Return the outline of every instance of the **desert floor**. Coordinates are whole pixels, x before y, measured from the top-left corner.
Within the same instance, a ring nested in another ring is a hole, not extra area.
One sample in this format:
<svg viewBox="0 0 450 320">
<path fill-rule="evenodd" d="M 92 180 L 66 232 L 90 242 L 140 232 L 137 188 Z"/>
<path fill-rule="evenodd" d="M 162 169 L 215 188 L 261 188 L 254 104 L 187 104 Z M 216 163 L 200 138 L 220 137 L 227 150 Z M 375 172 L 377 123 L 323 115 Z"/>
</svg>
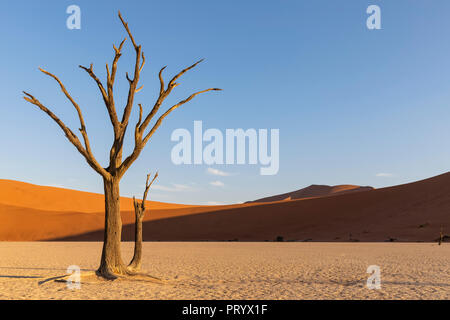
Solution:
<svg viewBox="0 0 450 320">
<path fill-rule="evenodd" d="M 450 299 L 450 244 L 439 245 L 432 243 L 272 243 L 204 242 L 148 242 L 144 244 L 144 256 L 143 267 L 153 275 L 165 280 L 164 284 L 127 280 L 83 282 L 80 289 L 68 289 L 65 283 L 50 281 L 40 284 L 41 280 L 65 274 L 68 265 L 78 265 L 84 271 L 96 270 L 101 250 L 101 242 L 0 242 L 0 299 Z M 381 269 L 381 290 L 370 290 L 365 286 L 369 276 L 366 272 L 369 265 L 378 265 Z M 123 254 L 126 259 L 132 256 L 133 243 L 123 243 Z"/>
</svg>

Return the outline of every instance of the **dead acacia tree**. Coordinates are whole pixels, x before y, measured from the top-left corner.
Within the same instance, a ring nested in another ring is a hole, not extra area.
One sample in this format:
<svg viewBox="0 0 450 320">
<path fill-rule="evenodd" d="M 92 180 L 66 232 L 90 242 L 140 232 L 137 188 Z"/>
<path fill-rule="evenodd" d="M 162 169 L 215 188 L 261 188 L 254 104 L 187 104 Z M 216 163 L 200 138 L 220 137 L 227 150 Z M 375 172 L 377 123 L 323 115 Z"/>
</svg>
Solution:
<svg viewBox="0 0 450 320">
<path fill-rule="evenodd" d="M 149 190 L 151 186 L 158 176 L 158 171 L 154 176 L 152 180 L 150 181 L 151 174 L 148 174 L 147 177 L 146 184 L 142 200 L 139 204 L 139 202 L 134 196 L 133 199 L 135 214 L 135 241 L 134 254 L 132 259 L 128 267 L 133 271 L 139 271 L 141 267 L 142 257 L 142 228 L 143 220 L 145 213 L 146 209 L 145 204 Z"/>
<path fill-rule="evenodd" d="M 149 140 L 160 126 L 163 120 L 173 111 L 191 100 L 198 95 L 209 91 L 222 90 L 217 88 L 211 88 L 193 93 L 188 97 L 167 109 L 156 121 L 150 129 L 146 130 L 150 123 L 157 113 L 165 99 L 169 96 L 173 89 L 179 85 L 177 81 L 181 76 L 198 65 L 203 59 L 177 73 L 166 86 L 163 77 L 164 66 L 159 72 L 160 89 L 158 97 L 151 110 L 144 117 L 144 108 L 139 103 L 139 119 L 134 127 L 134 150 L 123 160 L 123 150 L 124 140 L 133 106 L 136 93 L 140 91 L 143 86 L 139 86 L 140 75 L 145 64 L 145 57 L 141 45 L 137 44 L 127 24 L 118 12 L 119 18 L 126 31 L 135 50 L 134 74 L 132 78 L 126 72 L 126 78 L 129 84 L 128 95 L 122 116 L 119 118 L 113 93 L 118 61 L 122 54 L 122 49 L 127 37 L 117 47 L 113 45 L 115 53 L 110 69 L 106 63 L 106 88 L 94 72 L 93 64 L 88 67 L 79 65 L 94 81 L 98 87 L 109 115 L 109 118 L 113 128 L 114 138 L 109 154 L 109 163 L 108 167 L 102 167 L 96 159 L 92 151 L 81 109 L 66 89 L 62 82 L 55 75 L 40 68 L 39 70 L 57 81 L 63 93 L 75 108 L 80 122 L 80 130 L 84 145 L 72 130 L 49 109 L 30 93 L 24 92 L 24 99 L 37 107 L 54 120 L 63 131 L 68 139 L 85 159 L 89 165 L 103 178 L 105 199 L 105 211 L 104 240 L 101 259 L 97 274 L 109 279 L 114 279 L 119 275 L 130 274 L 122 259 L 120 246 L 121 242 L 122 224 L 120 212 L 120 198 L 119 185 L 122 177 L 139 156 Z"/>
</svg>

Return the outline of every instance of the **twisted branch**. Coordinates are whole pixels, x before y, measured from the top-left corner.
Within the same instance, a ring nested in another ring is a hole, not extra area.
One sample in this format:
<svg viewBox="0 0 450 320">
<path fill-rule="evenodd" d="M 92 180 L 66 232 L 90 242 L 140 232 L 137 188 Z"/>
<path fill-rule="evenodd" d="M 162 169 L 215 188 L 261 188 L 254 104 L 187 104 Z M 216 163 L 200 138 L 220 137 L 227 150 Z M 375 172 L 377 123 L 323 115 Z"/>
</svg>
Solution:
<svg viewBox="0 0 450 320">
<path fill-rule="evenodd" d="M 114 103 L 110 103 L 110 101 L 112 101 L 105 90 L 104 86 L 100 80 L 95 74 L 93 70 L 93 64 L 91 63 L 89 68 L 79 65 L 80 68 L 86 71 L 97 84 L 103 98 L 104 103 L 107 109 L 110 119 L 115 131 L 116 135 L 118 134 L 118 121 L 116 111 L 114 107 Z M 112 86 L 111 89 L 112 91 Z"/>
<path fill-rule="evenodd" d="M 124 21 L 119 10 L 118 15 L 131 40 L 136 52 L 136 57 L 134 74 L 133 79 L 130 79 L 127 72 L 126 77 L 129 82 L 129 91 L 127 101 L 122 118 L 121 123 L 124 133 L 125 133 L 128 123 L 129 119 L 132 109 L 137 86 L 139 81 L 140 73 L 142 70 L 145 63 L 145 56 L 143 52 L 141 52 L 141 45 L 137 45 L 131 32 L 128 26 L 128 23 Z M 140 62 L 142 58 L 142 63 Z"/>
<path fill-rule="evenodd" d="M 146 185 L 142 200 L 140 206 L 142 210 L 142 214 L 144 213 L 145 209 L 145 204 L 149 190 L 154 181 L 156 180 L 158 176 L 158 172 L 156 172 L 156 173 L 151 181 L 150 180 L 151 174 L 150 172 L 147 176 Z M 133 198 L 136 206 L 137 201 Z"/>
<path fill-rule="evenodd" d="M 50 118 L 54 120 L 63 131 L 67 139 L 74 145 L 81 155 L 83 155 L 86 160 L 91 167 L 97 172 L 107 179 L 110 175 L 97 161 L 90 150 L 89 144 L 87 136 L 86 131 L 82 129 L 84 125 L 84 121 L 81 116 L 80 120 L 83 124 L 80 130 L 85 138 L 85 143 L 87 141 L 86 150 L 82 145 L 78 138 L 71 129 L 66 126 L 53 112 L 46 107 L 37 99 L 29 93 L 22 91 L 26 95 L 24 98 L 26 101 L 36 106 L 41 110 L 47 114 Z"/>
<path fill-rule="evenodd" d="M 159 127 L 161 124 L 164 118 L 170 114 L 173 111 L 179 107 L 193 99 L 196 96 L 202 93 L 208 92 L 211 91 L 220 91 L 223 89 L 215 88 L 208 88 L 210 89 L 203 90 L 190 95 L 189 97 L 185 99 L 174 105 L 170 108 L 163 114 L 158 119 L 155 124 L 145 137 L 143 141 L 144 146 L 150 138 Z"/>
</svg>

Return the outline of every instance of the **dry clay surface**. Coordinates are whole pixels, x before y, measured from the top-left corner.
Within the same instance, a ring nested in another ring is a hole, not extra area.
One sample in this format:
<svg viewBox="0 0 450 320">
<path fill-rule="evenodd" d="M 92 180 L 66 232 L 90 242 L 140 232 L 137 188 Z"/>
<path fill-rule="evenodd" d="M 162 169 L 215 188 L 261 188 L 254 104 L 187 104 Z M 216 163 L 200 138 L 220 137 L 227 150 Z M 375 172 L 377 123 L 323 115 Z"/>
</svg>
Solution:
<svg viewBox="0 0 450 320">
<path fill-rule="evenodd" d="M 251 243 L 219 242 L 145 242 L 143 268 L 151 274 L 164 280 L 164 284 L 128 280 L 83 282 L 80 289 L 68 289 L 66 283 L 50 281 L 40 284 L 45 279 L 66 274 L 68 265 L 77 265 L 85 272 L 96 270 L 101 252 L 101 242 L 0 242 L 0 299 L 450 299 L 450 245 L 446 243 L 440 246 L 435 243 Z M 378 265 L 381 270 L 381 290 L 370 290 L 365 286 L 369 276 L 366 272 L 369 265 Z M 132 256 L 133 243 L 123 243 L 123 259 L 128 259 Z"/>
</svg>

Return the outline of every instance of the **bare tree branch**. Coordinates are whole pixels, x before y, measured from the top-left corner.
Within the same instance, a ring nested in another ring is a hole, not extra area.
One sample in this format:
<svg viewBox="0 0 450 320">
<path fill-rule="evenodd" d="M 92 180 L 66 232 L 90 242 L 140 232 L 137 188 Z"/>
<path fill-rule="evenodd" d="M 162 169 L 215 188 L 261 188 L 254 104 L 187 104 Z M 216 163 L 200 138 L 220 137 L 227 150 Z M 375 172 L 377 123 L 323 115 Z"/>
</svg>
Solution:
<svg viewBox="0 0 450 320">
<path fill-rule="evenodd" d="M 121 122 L 123 129 L 124 133 L 125 133 L 131 113 L 133 106 L 134 98 L 139 80 L 140 74 L 145 63 L 145 56 L 141 50 L 141 46 L 137 45 L 131 32 L 128 26 L 128 23 L 125 22 L 121 15 L 120 10 L 118 15 L 131 40 L 136 52 L 136 57 L 134 75 L 133 79 L 129 79 L 128 72 L 126 75 L 127 79 L 129 82 L 129 91 L 127 101 L 122 118 Z M 142 57 L 142 65 L 141 62 L 141 55 Z"/>
<path fill-rule="evenodd" d="M 133 82 L 129 77 L 128 72 L 126 72 L 126 78 L 130 84 Z"/>
<path fill-rule="evenodd" d="M 95 74 L 93 71 L 93 64 L 91 63 L 89 68 L 85 67 L 86 66 L 79 65 L 79 67 L 86 71 L 97 84 L 99 88 L 103 98 L 106 105 L 108 104 L 108 97 L 106 92 L 101 81 L 99 79 Z"/>
<path fill-rule="evenodd" d="M 39 68 L 40 71 L 56 80 L 60 86 L 62 91 L 75 108 L 77 112 L 79 118 L 80 124 L 80 129 L 79 129 L 83 137 L 85 145 L 85 148 L 87 152 L 90 157 L 94 158 L 90 146 L 89 138 L 88 137 L 84 120 L 81 109 L 68 92 L 63 84 L 58 77 L 57 77 L 51 73 L 41 68 Z"/>
<path fill-rule="evenodd" d="M 103 168 L 101 166 L 97 161 L 94 156 L 87 151 L 82 145 L 78 138 L 71 129 L 66 126 L 57 116 L 32 95 L 24 91 L 25 96 L 24 99 L 30 103 L 38 107 L 57 123 L 64 133 L 67 138 L 76 148 L 84 157 L 88 163 L 93 169 L 104 177 L 107 178 L 111 175 Z"/>
<path fill-rule="evenodd" d="M 143 51 L 142 53 L 142 61 L 141 65 L 139 69 L 139 72 L 141 72 L 144 66 L 146 61 L 145 56 Z"/>
<path fill-rule="evenodd" d="M 110 77 L 111 77 L 108 64 L 107 62 L 106 64 L 107 80 L 107 84 L 109 85 Z M 108 93 L 108 99 L 109 97 L 109 91 Z M 108 92 L 109 90 L 109 86 L 108 87 Z"/>
<path fill-rule="evenodd" d="M 156 180 L 158 176 L 158 172 L 156 172 L 156 173 L 151 181 L 150 182 L 151 174 L 152 173 L 147 174 L 147 176 L 144 193 L 143 194 L 142 200 L 139 204 L 139 202 L 133 195 L 133 199 L 135 210 L 136 215 L 137 213 L 138 218 L 142 219 L 145 212 L 145 203 L 147 200 L 148 193 L 152 184 Z"/>
<path fill-rule="evenodd" d="M 174 87 L 178 85 L 175 81 L 183 75 L 183 74 L 197 66 L 200 63 L 204 61 L 204 59 L 201 59 L 192 65 L 184 69 L 180 72 L 174 77 L 171 79 L 168 85 L 168 88 Z"/>
<path fill-rule="evenodd" d="M 141 104 L 138 104 L 139 108 L 140 108 L 139 117 L 138 121 L 136 125 L 136 129 L 138 129 L 142 120 L 143 112 L 143 108 Z"/>
<path fill-rule="evenodd" d="M 125 42 L 127 39 L 126 37 L 120 44 L 118 49 L 114 44 L 113 47 L 115 51 L 115 55 L 112 66 L 111 71 L 111 76 L 110 78 L 111 88 L 114 83 L 117 69 L 117 63 L 122 54 L 121 51 Z"/>
<path fill-rule="evenodd" d="M 164 71 L 167 66 L 162 67 L 159 73 L 160 87 L 160 95 L 162 95 L 165 90 L 165 85 L 164 80 L 162 76 L 162 72 Z"/>
<path fill-rule="evenodd" d="M 97 77 L 93 71 L 93 64 L 91 64 L 89 68 L 85 67 L 81 65 L 79 67 L 86 71 L 97 84 L 99 89 L 101 93 L 110 118 L 112 124 L 115 130 L 115 134 L 118 127 L 118 120 L 115 108 L 114 109 L 113 104 L 110 103 L 110 100 L 106 91 L 105 90 L 103 85 L 99 78 Z"/>
<path fill-rule="evenodd" d="M 108 103 L 107 108 L 110 115 L 110 118 L 113 125 L 116 138 L 120 133 L 120 128 L 116 110 L 115 106 L 113 90 L 117 69 L 117 65 L 118 61 L 122 54 L 121 51 L 125 42 L 127 39 L 126 37 L 120 44 L 118 49 L 113 43 L 113 46 L 115 53 L 111 68 L 111 72 L 109 71 L 108 64 L 106 64 L 107 76 Z"/>
<path fill-rule="evenodd" d="M 145 138 L 141 140 L 144 130 L 142 130 L 142 124 L 140 127 L 136 126 L 135 137 L 135 146 L 133 151 L 123 162 L 119 168 L 119 175 L 123 175 L 128 169 L 131 165 L 139 156 L 142 150 L 145 146 L 148 141 L 161 124 L 164 118 L 170 114 L 173 111 L 179 107 L 193 99 L 196 96 L 202 93 L 213 91 L 220 91 L 223 89 L 215 88 L 208 88 L 210 89 L 203 90 L 190 95 L 189 97 L 181 101 L 170 108 L 163 114 L 158 119 L 153 127 L 145 137 Z"/>
<path fill-rule="evenodd" d="M 170 108 L 163 114 L 158 119 L 153 127 L 148 133 L 143 140 L 143 142 L 144 146 L 150 138 L 159 127 L 161 124 L 163 119 L 167 116 L 173 111 L 179 107 L 193 99 L 196 96 L 202 93 L 208 92 L 211 91 L 220 91 L 223 89 L 215 88 L 208 88 L 210 89 L 203 90 L 190 95 L 189 97 L 185 99 L 174 105 Z"/>
<path fill-rule="evenodd" d="M 133 46 L 137 49 L 138 46 L 137 46 L 133 36 L 130 31 L 128 26 L 128 22 L 127 24 L 122 17 L 122 16 L 119 10 L 118 15 L 129 36 L 132 42 Z"/>
<path fill-rule="evenodd" d="M 167 97 L 171 90 L 167 91 L 165 88 L 165 85 L 164 80 L 162 76 L 162 73 L 166 67 L 165 65 L 160 71 L 159 73 L 160 87 L 160 94 L 151 111 L 146 117 L 143 123 L 141 124 L 140 131 L 143 132 L 148 125 L 152 118 L 155 116 L 164 100 Z"/>
<path fill-rule="evenodd" d="M 166 97 L 171 93 L 172 89 L 179 85 L 179 84 L 175 82 L 179 78 L 188 71 L 196 67 L 200 63 L 205 60 L 203 58 L 192 65 L 184 69 L 174 76 L 170 81 L 166 90 L 163 76 L 162 78 L 162 73 L 166 67 L 166 66 L 161 69 L 159 73 L 160 87 L 160 93 L 158 98 L 154 106 L 151 111 L 146 117 L 140 128 L 141 132 L 144 132 L 151 120 L 155 116 Z"/>
<path fill-rule="evenodd" d="M 145 204 L 149 190 L 154 181 L 156 180 L 158 176 L 158 172 L 156 172 L 156 173 L 151 181 L 152 182 L 148 182 L 150 181 L 151 174 L 150 172 L 147 176 L 146 185 L 142 200 L 141 205 L 142 210 L 144 213 L 145 209 Z"/>
</svg>

